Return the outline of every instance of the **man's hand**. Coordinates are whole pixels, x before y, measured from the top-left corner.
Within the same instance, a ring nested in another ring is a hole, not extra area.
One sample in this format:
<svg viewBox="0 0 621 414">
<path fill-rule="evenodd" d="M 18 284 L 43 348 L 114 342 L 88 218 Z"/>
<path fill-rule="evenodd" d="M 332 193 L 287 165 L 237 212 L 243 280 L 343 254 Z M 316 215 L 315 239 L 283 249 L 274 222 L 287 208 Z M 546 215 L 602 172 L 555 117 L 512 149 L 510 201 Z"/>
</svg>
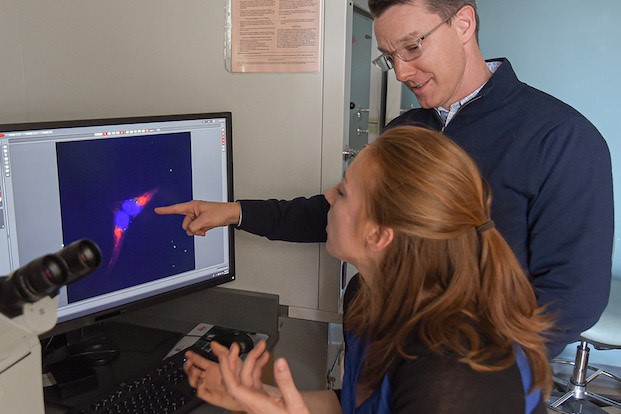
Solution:
<svg viewBox="0 0 621 414">
<path fill-rule="evenodd" d="M 229 225 L 235 225 L 239 224 L 241 205 L 236 202 L 213 202 L 194 200 L 188 202 L 154 208 L 156 214 L 176 214 L 185 216 L 182 223 L 182 227 L 189 236 L 205 236 L 206 232 L 212 228 Z"/>
</svg>

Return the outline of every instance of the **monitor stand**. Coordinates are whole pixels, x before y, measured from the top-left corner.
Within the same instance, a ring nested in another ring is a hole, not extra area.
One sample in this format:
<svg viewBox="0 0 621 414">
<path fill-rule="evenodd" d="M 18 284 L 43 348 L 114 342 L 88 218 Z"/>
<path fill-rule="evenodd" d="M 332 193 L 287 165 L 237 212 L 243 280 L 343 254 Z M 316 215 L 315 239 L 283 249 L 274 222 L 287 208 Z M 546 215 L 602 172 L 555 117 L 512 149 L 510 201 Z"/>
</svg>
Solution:
<svg viewBox="0 0 621 414">
<path fill-rule="evenodd" d="M 68 358 L 88 366 L 95 366 L 106 365 L 119 357 L 120 351 L 117 345 L 106 333 L 100 325 L 95 325 L 68 332 L 67 337 Z"/>
</svg>

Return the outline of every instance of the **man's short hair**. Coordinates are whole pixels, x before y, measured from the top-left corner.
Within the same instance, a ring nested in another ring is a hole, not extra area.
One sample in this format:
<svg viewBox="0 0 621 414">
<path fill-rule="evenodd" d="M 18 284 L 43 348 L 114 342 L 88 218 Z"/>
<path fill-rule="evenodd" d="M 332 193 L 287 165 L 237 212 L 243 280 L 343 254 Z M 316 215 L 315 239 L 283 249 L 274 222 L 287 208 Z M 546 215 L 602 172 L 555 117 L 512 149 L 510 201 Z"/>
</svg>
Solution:
<svg viewBox="0 0 621 414">
<path fill-rule="evenodd" d="M 423 2 L 427 10 L 432 13 L 440 16 L 442 20 L 448 19 L 453 14 L 463 7 L 469 5 L 475 10 L 476 22 L 476 35 L 478 40 L 479 24 L 479 16 L 478 16 L 476 0 L 368 0 L 369 10 L 374 17 L 380 17 L 386 10 L 395 5 L 404 4 L 414 4 L 417 2 Z"/>
</svg>

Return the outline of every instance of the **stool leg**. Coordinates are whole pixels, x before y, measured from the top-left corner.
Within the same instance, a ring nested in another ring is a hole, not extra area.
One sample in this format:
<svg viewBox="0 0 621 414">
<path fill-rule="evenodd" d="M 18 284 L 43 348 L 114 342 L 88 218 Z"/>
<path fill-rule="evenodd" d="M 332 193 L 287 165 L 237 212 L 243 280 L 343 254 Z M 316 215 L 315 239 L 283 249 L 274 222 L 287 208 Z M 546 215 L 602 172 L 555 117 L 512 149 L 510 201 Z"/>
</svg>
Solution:
<svg viewBox="0 0 621 414">
<path fill-rule="evenodd" d="M 586 341 L 581 341 L 577 348 L 575 361 L 569 364 L 574 365 L 573 373 L 569 381 L 565 381 L 555 377 L 555 383 L 565 386 L 565 393 L 554 401 L 549 400 L 547 405 L 555 411 L 567 413 L 567 412 L 593 413 L 605 413 L 605 411 L 593 404 L 589 399 L 597 401 L 606 405 L 621 408 L 621 403 L 601 395 L 586 390 L 588 384 L 600 375 L 619 380 L 619 377 L 602 370 L 588 366 L 589 356 L 590 350 Z M 577 405 L 579 411 L 565 411 L 562 406 L 566 403 L 573 406 Z M 588 369 L 597 371 L 588 377 Z"/>
<path fill-rule="evenodd" d="M 572 376 L 567 384 L 566 393 L 553 402 L 549 402 L 549 406 L 553 408 L 558 408 L 568 400 L 573 397 L 575 399 L 581 400 L 586 398 L 586 378 L 589 353 L 590 351 L 586 342 L 582 340 L 580 344 L 577 348 L 573 373 Z"/>
<path fill-rule="evenodd" d="M 587 392 L 587 394 L 588 398 L 599 401 L 607 406 L 618 407 L 616 408 L 621 408 L 621 403 L 618 402 L 601 395 L 595 393 Z"/>
<path fill-rule="evenodd" d="M 577 352 L 575 362 L 573 373 L 570 382 L 572 385 L 574 398 L 578 399 L 582 399 L 586 398 L 587 372 L 588 363 L 590 350 L 586 341 L 581 341 L 577 348 Z"/>
</svg>

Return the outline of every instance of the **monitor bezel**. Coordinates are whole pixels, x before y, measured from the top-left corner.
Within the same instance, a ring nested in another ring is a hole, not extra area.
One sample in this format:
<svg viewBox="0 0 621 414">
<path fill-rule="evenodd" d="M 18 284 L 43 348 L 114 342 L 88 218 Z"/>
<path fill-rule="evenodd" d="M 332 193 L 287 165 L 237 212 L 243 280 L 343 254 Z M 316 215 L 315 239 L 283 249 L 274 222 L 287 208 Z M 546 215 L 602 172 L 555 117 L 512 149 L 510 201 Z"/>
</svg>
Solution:
<svg viewBox="0 0 621 414">
<path fill-rule="evenodd" d="M 107 320 L 123 314 L 177 298 L 202 290 L 215 287 L 234 281 L 236 277 L 234 231 L 233 226 L 229 226 L 228 248 L 229 256 L 229 270 L 227 274 L 222 275 L 140 299 L 135 301 L 110 307 L 110 308 L 83 315 L 57 323 L 52 329 L 39 335 L 39 339 L 45 339 L 61 334 L 99 324 Z M 0 133 L 8 133 L 14 131 L 22 131 L 53 128 L 67 128 L 155 122 L 177 121 L 203 119 L 222 118 L 226 119 L 227 173 L 227 195 L 228 201 L 234 201 L 233 168 L 232 123 L 232 112 L 205 112 L 180 114 L 84 119 L 15 123 L 9 124 L 0 124 Z"/>
</svg>

